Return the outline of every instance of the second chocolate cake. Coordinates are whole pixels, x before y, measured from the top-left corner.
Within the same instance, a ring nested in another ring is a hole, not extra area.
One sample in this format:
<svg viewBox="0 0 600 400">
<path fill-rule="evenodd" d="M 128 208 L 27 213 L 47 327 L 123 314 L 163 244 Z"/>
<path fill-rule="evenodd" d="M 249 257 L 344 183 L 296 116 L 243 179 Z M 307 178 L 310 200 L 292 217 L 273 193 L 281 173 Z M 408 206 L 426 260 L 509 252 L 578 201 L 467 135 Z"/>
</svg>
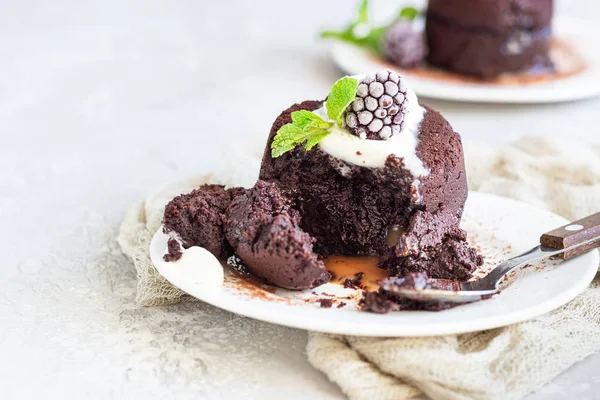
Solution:
<svg viewBox="0 0 600 400">
<path fill-rule="evenodd" d="M 432 64 L 461 74 L 470 75 L 486 79 L 494 78 L 504 73 L 521 72 L 537 68 L 547 70 L 553 68 L 549 56 L 552 37 L 551 25 L 553 12 L 553 0 L 429 0 L 426 18 L 426 33 L 429 50 L 428 61 Z"/>
</svg>

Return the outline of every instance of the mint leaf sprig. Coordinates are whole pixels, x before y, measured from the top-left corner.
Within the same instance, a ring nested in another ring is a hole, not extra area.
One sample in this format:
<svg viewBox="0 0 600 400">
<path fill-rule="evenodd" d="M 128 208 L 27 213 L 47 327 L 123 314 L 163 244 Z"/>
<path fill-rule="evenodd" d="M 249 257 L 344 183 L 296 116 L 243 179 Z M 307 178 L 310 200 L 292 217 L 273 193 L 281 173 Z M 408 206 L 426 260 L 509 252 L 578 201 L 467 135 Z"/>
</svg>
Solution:
<svg viewBox="0 0 600 400">
<path fill-rule="evenodd" d="M 381 55 L 381 43 L 386 31 L 395 23 L 401 20 L 412 21 L 423 12 L 413 7 L 405 7 L 400 10 L 394 20 L 387 24 L 379 26 L 372 26 L 369 22 L 369 15 L 368 11 L 369 5 L 369 0 L 360 0 L 356 19 L 340 31 L 330 30 L 325 30 L 320 33 L 320 37 L 325 39 L 330 38 L 346 42 L 362 47 L 367 48 Z"/>
<path fill-rule="evenodd" d="M 289 151 L 294 150 L 299 144 L 304 144 L 304 150 L 309 151 L 323 139 L 331 133 L 330 129 L 336 124 L 341 127 L 345 109 L 350 105 L 356 96 L 356 92 L 358 87 L 358 80 L 350 77 L 346 77 L 337 81 L 334 85 L 327 99 L 326 104 L 327 116 L 330 121 L 325 120 L 313 112 L 306 110 L 295 111 L 291 114 L 292 122 L 281 127 L 278 131 L 271 145 L 271 154 L 273 158 L 277 158 Z"/>
<path fill-rule="evenodd" d="M 342 126 L 343 111 L 352 103 L 356 96 L 358 85 L 358 79 L 350 77 L 346 77 L 337 81 L 334 85 L 327 99 L 326 104 L 327 115 L 329 119 L 337 122 L 338 126 Z"/>
</svg>

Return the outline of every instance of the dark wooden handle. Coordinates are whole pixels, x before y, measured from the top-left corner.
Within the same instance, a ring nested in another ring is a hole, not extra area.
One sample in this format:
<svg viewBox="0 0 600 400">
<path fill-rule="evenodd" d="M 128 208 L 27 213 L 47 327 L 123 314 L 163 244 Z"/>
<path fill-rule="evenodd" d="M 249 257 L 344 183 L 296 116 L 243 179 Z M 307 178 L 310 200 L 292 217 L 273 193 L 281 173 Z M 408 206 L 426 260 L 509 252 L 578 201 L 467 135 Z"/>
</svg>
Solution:
<svg viewBox="0 0 600 400">
<path fill-rule="evenodd" d="M 597 213 L 546 233 L 541 236 L 540 241 L 542 245 L 557 249 L 562 249 L 567 248 L 589 241 L 591 242 L 572 250 L 562 253 L 561 258 L 567 260 L 582 254 L 600 246 L 600 212 Z"/>
</svg>

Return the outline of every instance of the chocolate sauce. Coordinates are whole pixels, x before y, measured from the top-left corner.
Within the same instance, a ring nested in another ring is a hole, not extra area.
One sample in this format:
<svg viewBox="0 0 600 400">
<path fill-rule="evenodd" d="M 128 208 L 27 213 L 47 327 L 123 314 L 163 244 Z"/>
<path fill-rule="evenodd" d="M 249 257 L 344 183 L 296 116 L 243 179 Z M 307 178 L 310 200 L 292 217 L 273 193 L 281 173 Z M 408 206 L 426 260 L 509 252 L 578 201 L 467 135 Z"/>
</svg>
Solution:
<svg viewBox="0 0 600 400">
<path fill-rule="evenodd" d="M 359 287 L 366 290 L 376 291 L 380 287 L 378 282 L 391 276 L 389 271 L 377 267 L 379 257 L 375 256 L 360 256 L 354 257 L 332 256 L 324 259 L 324 263 L 327 269 L 333 277 L 331 283 L 346 285 L 350 287 Z M 348 279 L 349 283 L 345 283 Z"/>
<path fill-rule="evenodd" d="M 391 247 L 395 246 L 398 243 L 401 236 L 406 230 L 407 229 L 398 225 L 394 225 L 389 228 L 388 229 L 386 237 L 386 244 Z"/>
</svg>

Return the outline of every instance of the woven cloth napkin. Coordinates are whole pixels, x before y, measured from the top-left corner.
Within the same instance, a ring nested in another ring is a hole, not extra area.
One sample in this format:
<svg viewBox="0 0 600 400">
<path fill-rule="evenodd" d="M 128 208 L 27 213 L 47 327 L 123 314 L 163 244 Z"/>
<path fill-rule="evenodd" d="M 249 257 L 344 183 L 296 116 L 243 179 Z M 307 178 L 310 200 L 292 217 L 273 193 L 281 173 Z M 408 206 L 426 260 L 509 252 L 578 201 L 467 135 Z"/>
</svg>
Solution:
<svg viewBox="0 0 600 400">
<path fill-rule="evenodd" d="M 424 394 L 433 399 L 518 399 L 539 388 L 576 362 L 600 350 L 600 280 L 597 276 L 590 288 L 564 307 L 530 321 L 499 329 L 460 335 L 420 338 L 380 338 L 350 337 L 310 333 L 306 352 L 310 363 L 338 385 L 351 400 L 406 399 Z M 465 143 L 465 151 L 470 189 L 515 198 L 553 211 L 571 220 L 579 218 L 600 210 L 600 147 L 585 147 L 567 142 L 548 141 L 538 138 L 528 138 L 498 150 L 479 143 Z M 119 242 L 125 254 L 132 258 L 138 274 L 138 302 L 145 306 L 163 305 L 191 299 L 160 276 L 149 259 L 148 248 L 152 235 L 159 228 L 165 204 L 173 197 L 206 182 L 250 186 L 255 178 L 247 166 L 216 175 L 205 175 L 167 188 L 150 196 L 127 214 L 120 231 Z M 252 163 L 258 164 L 258 156 Z"/>
</svg>

